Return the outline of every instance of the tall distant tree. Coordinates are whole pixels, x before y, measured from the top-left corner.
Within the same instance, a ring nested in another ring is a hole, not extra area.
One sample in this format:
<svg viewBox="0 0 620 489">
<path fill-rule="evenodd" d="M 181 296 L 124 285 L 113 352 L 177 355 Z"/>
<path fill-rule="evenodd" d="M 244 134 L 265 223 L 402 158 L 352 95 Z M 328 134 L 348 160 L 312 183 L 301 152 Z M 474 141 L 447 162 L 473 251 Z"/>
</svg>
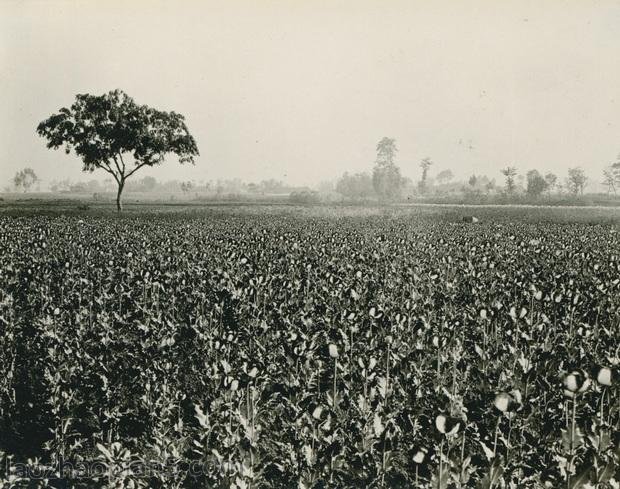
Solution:
<svg viewBox="0 0 620 489">
<path fill-rule="evenodd" d="M 526 193 L 531 197 L 538 197 L 546 190 L 547 186 L 547 182 L 543 176 L 535 169 L 527 172 L 526 176 L 527 184 Z"/>
<path fill-rule="evenodd" d="M 566 183 L 567 186 L 574 195 L 583 194 L 584 189 L 587 181 L 587 177 L 582 169 L 578 167 L 568 169 L 568 175 Z"/>
<path fill-rule="evenodd" d="M 55 149 L 64 146 L 67 153 L 73 150 L 82 159 L 83 171 L 92 172 L 97 169 L 101 169 L 112 175 L 118 186 L 116 202 L 118 211 L 122 210 L 121 197 L 126 180 L 142 167 L 160 165 L 168 154 L 175 154 L 181 163 L 194 163 L 194 159 L 199 153 L 196 143 L 186 127 L 183 116 L 174 112 L 164 112 L 142 105 L 136 104 L 133 99 L 119 89 L 100 96 L 85 94 L 78 94 L 71 108 L 63 108 L 38 125 L 36 133 L 47 139 L 47 147 Z"/>
<path fill-rule="evenodd" d="M 377 145 L 377 157 L 373 171 L 373 186 L 380 199 L 387 200 L 395 198 L 400 194 L 402 183 L 401 171 L 395 163 L 395 155 L 397 151 L 396 142 L 393 138 L 384 137 Z"/>
<path fill-rule="evenodd" d="M 376 147 L 377 155 L 376 164 L 384 166 L 389 166 L 395 164 L 395 155 L 398 150 L 396 146 L 396 140 L 393 138 L 383 137 L 379 142 Z"/>
<path fill-rule="evenodd" d="M 420 189 L 423 191 L 426 189 L 427 183 L 428 172 L 433 163 L 431 159 L 427 157 L 422 160 L 421 159 L 420 166 L 422 170 L 422 176 L 419 185 Z"/>
<path fill-rule="evenodd" d="M 517 174 L 516 168 L 510 166 L 501 170 L 501 172 L 505 177 L 506 182 L 505 186 L 507 194 L 514 194 L 516 187 L 515 182 L 515 178 Z"/>
<path fill-rule="evenodd" d="M 476 175 L 474 174 L 469 178 L 468 183 L 471 187 L 475 187 L 478 181 L 478 179 Z"/>
<path fill-rule="evenodd" d="M 21 189 L 26 192 L 34 185 L 39 181 L 39 179 L 33 169 L 29 168 L 25 168 L 24 170 L 18 171 L 14 177 L 13 182 L 16 189 Z"/>
</svg>

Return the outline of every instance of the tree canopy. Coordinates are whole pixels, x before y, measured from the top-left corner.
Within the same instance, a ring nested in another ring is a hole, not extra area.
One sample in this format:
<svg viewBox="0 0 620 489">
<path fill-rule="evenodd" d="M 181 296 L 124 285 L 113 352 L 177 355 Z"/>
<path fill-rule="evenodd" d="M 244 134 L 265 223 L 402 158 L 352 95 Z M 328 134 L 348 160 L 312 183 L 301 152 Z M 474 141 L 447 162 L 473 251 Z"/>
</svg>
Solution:
<svg viewBox="0 0 620 489">
<path fill-rule="evenodd" d="M 81 158 L 84 171 L 90 172 L 100 168 L 113 176 L 118 185 L 117 206 L 121 210 L 120 197 L 126 180 L 142 167 L 161 164 L 169 153 L 177 155 L 180 163 L 194 163 L 194 157 L 200 155 L 196 143 L 187 128 L 183 115 L 173 112 L 160 111 L 137 103 L 121 90 L 115 90 L 100 96 L 79 93 L 70 108 L 63 108 L 38 125 L 36 133 L 47 139 L 47 148 L 56 149 L 64 146 L 66 153 L 73 151 Z"/>
</svg>

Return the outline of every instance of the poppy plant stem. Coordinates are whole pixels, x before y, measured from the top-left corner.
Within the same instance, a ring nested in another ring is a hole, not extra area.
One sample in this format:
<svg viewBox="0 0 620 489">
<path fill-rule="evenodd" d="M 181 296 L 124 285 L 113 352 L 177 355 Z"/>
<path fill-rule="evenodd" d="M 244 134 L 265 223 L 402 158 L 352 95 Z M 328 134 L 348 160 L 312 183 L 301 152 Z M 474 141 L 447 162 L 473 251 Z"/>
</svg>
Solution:
<svg viewBox="0 0 620 489">
<path fill-rule="evenodd" d="M 513 418 L 509 417 L 509 426 L 507 442 L 507 447 L 506 460 L 510 459 L 509 458 L 511 445 L 510 438 L 511 440 L 512 423 L 512 419 Z"/>
<path fill-rule="evenodd" d="M 463 434 L 461 448 L 461 466 L 463 466 L 464 457 L 465 451 L 466 433 L 467 427 L 466 422 L 463 429 Z"/>
<path fill-rule="evenodd" d="M 384 432 L 383 436 L 382 453 L 382 469 L 381 480 L 383 486 L 384 484 L 385 479 L 386 461 L 385 447 L 386 441 L 386 437 Z"/>
<path fill-rule="evenodd" d="M 439 475 L 437 487 L 440 489 L 442 489 L 443 469 L 443 455 L 444 437 L 442 437 L 442 440 L 440 445 L 439 464 Z"/>
<path fill-rule="evenodd" d="M 337 367 L 338 363 L 337 358 L 334 358 L 334 369 L 333 390 L 333 403 L 334 409 L 336 406 L 337 384 Z"/>
<path fill-rule="evenodd" d="M 575 393 L 573 399 L 572 420 L 571 425 L 569 445 L 569 460 L 567 474 L 567 489 L 571 487 L 570 481 L 571 479 L 571 473 L 573 470 L 574 444 L 575 431 L 576 425 L 576 411 L 577 397 L 577 393 Z"/>
<path fill-rule="evenodd" d="M 353 354 L 353 328 L 350 324 L 349 330 L 350 334 L 349 356 L 349 361 L 348 370 L 349 380 L 351 377 L 352 360 Z"/>
<path fill-rule="evenodd" d="M 494 437 L 494 444 L 493 453 L 495 459 L 497 452 L 497 442 L 499 430 L 501 419 L 501 414 L 498 418 L 496 425 Z"/>
<path fill-rule="evenodd" d="M 601 427 L 603 426 L 604 422 L 604 403 L 606 391 L 606 390 L 605 386 L 602 391 L 602 393 L 600 403 L 600 421 Z"/>
<path fill-rule="evenodd" d="M 319 360 L 317 368 L 317 398 L 320 398 L 321 392 L 320 382 L 321 370 L 321 361 Z"/>
<path fill-rule="evenodd" d="M 386 406 L 388 402 L 389 393 L 390 373 L 390 362 L 391 348 L 391 344 L 388 344 L 388 346 L 386 358 L 386 388 L 385 392 Z"/>
</svg>

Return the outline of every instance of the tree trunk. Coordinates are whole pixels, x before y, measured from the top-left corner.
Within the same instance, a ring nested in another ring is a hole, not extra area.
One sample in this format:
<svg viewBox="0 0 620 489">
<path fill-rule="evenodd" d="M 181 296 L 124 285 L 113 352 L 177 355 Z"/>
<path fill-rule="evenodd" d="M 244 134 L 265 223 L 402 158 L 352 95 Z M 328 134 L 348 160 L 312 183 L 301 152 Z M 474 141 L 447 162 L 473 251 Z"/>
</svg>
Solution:
<svg viewBox="0 0 620 489">
<path fill-rule="evenodd" d="M 117 198 L 116 199 L 117 211 L 120 213 L 122 210 L 122 205 L 121 196 L 124 186 L 124 182 L 122 179 L 118 184 Z"/>
</svg>

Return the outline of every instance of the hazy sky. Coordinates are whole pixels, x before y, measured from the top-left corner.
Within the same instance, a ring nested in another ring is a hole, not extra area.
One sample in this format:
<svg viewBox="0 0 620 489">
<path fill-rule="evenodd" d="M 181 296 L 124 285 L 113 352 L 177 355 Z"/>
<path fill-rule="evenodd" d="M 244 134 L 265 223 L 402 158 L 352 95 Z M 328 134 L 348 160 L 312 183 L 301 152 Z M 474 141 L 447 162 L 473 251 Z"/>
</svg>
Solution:
<svg viewBox="0 0 620 489">
<path fill-rule="evenodd" d="M 30 166 L 45 180 L 61 178 L 83 179 L 77 157 L 49 150 L 35 132 L 36 123 L 73 101 L 76 93 L 100 94 L 119 87 L 139 102 L 184 114 L 201 152 L 195 166 L 181 166 L 174 160 L 136 175 L 197 180 L 240 177 L 247 181 L 278 177 L 295 184 L 314 183 L 351 171 L 369 170 L 374 162 L 376 142 L 385 135 L 398 139 L 398 162 L 404 175 L 419 179 L 419 160 L 428 156 L 435 162 L 432 174 L 449 167 L 459 177 L 475 172 L 500 179 L 499 168 L 510 163 L 525 171 L 532 168 L 564 174 L 570 166 L 582 166 L 598 182 L 602 169 L 620 153 L 620 1 L 562 0 L 346 1 L 258 0 L 213 2 L 95 1 L 5 1 L 0 1 L 0 186 L 6 183 L 20 167 Z"/>
</svg>

